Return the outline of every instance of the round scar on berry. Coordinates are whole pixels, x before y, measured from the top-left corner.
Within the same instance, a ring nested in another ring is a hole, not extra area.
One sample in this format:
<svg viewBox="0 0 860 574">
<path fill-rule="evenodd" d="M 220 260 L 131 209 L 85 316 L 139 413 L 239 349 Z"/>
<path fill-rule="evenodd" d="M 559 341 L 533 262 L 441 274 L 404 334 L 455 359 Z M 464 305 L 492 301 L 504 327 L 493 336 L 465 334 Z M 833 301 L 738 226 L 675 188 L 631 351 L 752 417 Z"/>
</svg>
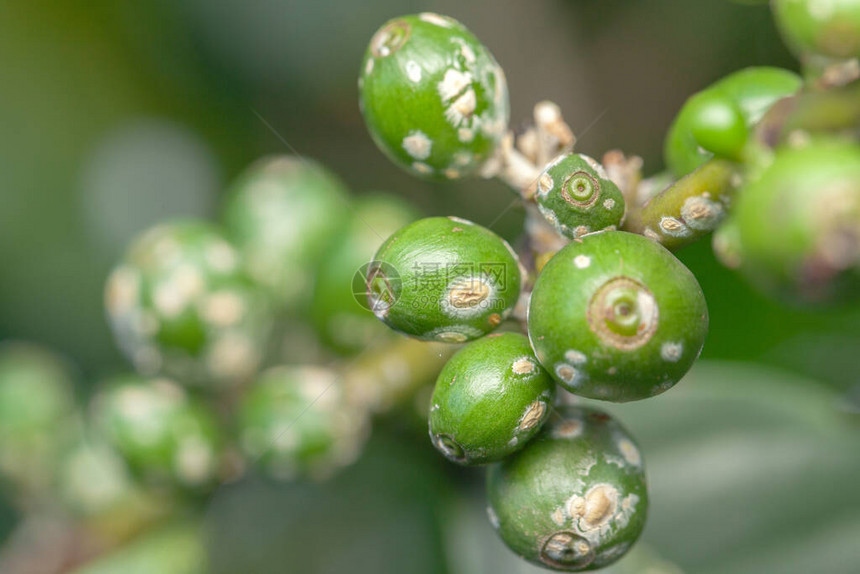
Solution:
<svg viewBox="0 0 860 574">
<path fill-rule="evenodd" d="M 604 412 L 592 408 L 563 407 L 548 421 L 543 430 L 523 449 L 490 469 L 488 475 L 489 514 L 498 533 L 511 550 L 534 564 L 559 571 L 587 571 L 605 567 L 622 557 L 633 545 L 643 530 L 648 506 L 646 479 L 641 454 L 633 439 L 624 428 Z"/>
<path fill-rule="evenodd" d="M 693 274 L 663 247 L 642 236 L 623 232 L 607 231 L 586 236 L 569 244 L 551 259 L 537 279 L 530 301 L 528 327 L 530 339 L 540 362 L 560 384 L 575 394 L 590 398 L 619 402 L 642 399 L 661 393 L 679 381 L 696 360 L 703 346 L 708 324 L 708 314 L 703 294 Z"/>
<path fill-rule="evenodd" d="M 607 229 L 617 229 L 623 221 L 625 213 L 625 201 L 620 189 L 611 181 L 603 167 L 595 160 L 585 155 L 571 153 L 560 156 L 550 163 L 538 179 L 536 198 L 539 210 L 558 232 L 569 238 L 576 238 L 586 234 Z"/>
<path fill-rule="evenodd" d="M 506 242 L 488 229 L 459 218 L 434 217 L 422 219 L 400 229 L 381 246 L 367 273 L 368 304 L 379 319 L 395 330 L 420 339 L 454 343 L 460 343 L 480 337 L 493 330 L 509 315 L 518 300 L 522 278 L 522 272 L 517 256 Z"/>
</svg>

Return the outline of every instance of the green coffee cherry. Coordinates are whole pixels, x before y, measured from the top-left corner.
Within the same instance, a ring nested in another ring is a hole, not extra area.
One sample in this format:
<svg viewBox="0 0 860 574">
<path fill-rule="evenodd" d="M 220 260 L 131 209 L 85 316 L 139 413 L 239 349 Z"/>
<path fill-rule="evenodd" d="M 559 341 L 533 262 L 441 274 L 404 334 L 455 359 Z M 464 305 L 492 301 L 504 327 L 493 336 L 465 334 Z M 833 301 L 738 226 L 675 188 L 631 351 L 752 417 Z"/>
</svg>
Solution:
<svg viewBox="0 0 860 574">
<path fill-rule="evenodd" d="M 666 139 L 664 153 L 666 164 L 676 177 L 681 177 L 693 171 L 716 154 L 731 159 L 737 159 L 751 129 L 775 102 L 800 90 L 802 82 L 799 76 L 789 71 L 777 68 L 755 67 L 738 71 L 722 79 L 689 99 L 684 105 L 672 125 Z M 744 119 L 742 127 L 739 115 Z"/>
<path fill-rule="evenodd" d="M 123 458 L 137 475 L 154 485 L 196 488 L 211 486 L 217 478 L 221 441 L 214 413 L 177 384 L 167 379 L 148 379 L 135 375 L 125 375 L 112 380 L 93 398 L 92 411 L 96 429 Z"/>
<path fill-rule="evenodd" d="M 739 106 L 728 97 L 716 91 L 706 91 L 690 98 L 690 127 L 692 135 L 701 147 L 716 156 L 736 160 L 741 159 L 743 149 L 749 136 L 749 129 L 744 115 Z"/>
<path fill-rule="evenodd" d="M 306 366 L 274 367 L 263 373 L 247 391 L 240 404 L 238 414 L 238 425 L 241 448 L 252 463 L 258 465 L 269 475 L 278 479 L 292 479 L 297 477 L 326 478 L 340 468 L 353 462 L 360 453 L 368 431 L 367 412 L 356 408 L 346 401 L 338 374 L 328 369 Z"/>
<path fill-rule="evenodd" d="M 82 435 L 71 448 L 67 449 L 61 457 L 55 478 L 58 497 L 64 511 L 84 523 L 89 531 L 96 533 L 100 540 L 121 542 L 169 513 L 171 509 L 170 498 L 153 489 L 147 489 L 134 480 L 125 462 L 114 449 L 99 438 L 82 431 Z"/>
<path fill-rule="evenodd" d="M 333 174 L 317 163 L 303 158 L 284 156 L 262 158 L 249 167 L 232 185 L 225 202 L 223 220 L 229 238 L 239 247 L 250 275 L 267 290 L 280 308 L 293 311 L 306 303 L 310 297 L 313 278 L 321 256 L 340 232 L 348 217 L 349 196 L 344 184 Z"/>
<path fill-rule="evenodd" d="M 622 223 L 625 213 L 625 201 L 620 189 L 611 181 L 603 167 L 593 159 L 585 155 L 569 153 L 561 156 L 548 165 L 538 180 L 536 199 L 540 211 L 559 233 L 569 238 L 576 238 L 589 233 L 606 229 L 616 229 Z"/>
<path fill-rule="evenodd" d="M 491 54 L 462 24 L 448 17 L 429 13 L 392 19 L 376 32 L 365 55 L 359 80 L 360 104 L 369 132 L 379 148 L 395 163 L 419 176 L 441 179 L 454 179 L 475 173 L 493 153 L 507 129 L 509 114 L 508 94 L 504 73 Z"/>
<path fill-rule="evenodd" d="M 95 441 L 83 439 L 63 454 L 58 475 L 58 483 L 59 493 L 66 509 L 76 516 L 87 517 L 101 515 L 122 504 L 125 498 L 135 495 L 135 485 L 123 459 L 110 446 L 99 440 Z"/>
<path fill-rule="evenodd" d="M 240 255 L 215 227 L 203 222 L 185 221 L 155 226 L 132 243 L 123 261 L 112 272 L 107 282 L 105 297 L 108 317 L 120 347 L 140 372 L 149 375 L 163 373 L 189 383 L 215 386 L 235 383 L 253 374 L 258 366 L 271 327 L 270 306 L 267 296 L 242 272 Z"/>
<path fill-rule="evenodd" d="M 760 177 L 740 191 L 735 213 L 743 255 L 742 271 L 758 286 L 766 292 L 795 303 L 830 303 L 857 299 L 860 288 L 860 146 L 849 142 L 821 140 L 798 149 L 780 149 L 772 164 Z"/>
<path fill-rule="evenodd" d="M 643 236 L 622 232 L 607 231 L 586 236 L 566 246 L 549 261 L 536 281 L 530 302 L 528 321 L 529 336 L 538 359 L 561 385 L 579 396 L 618 402 L 643 399 L 663 392 L 679 381 L 692 365 L 702 349 L 708 326 L 708 315 L 704 296 L 693 274 L 665 248 Z"/>
<path fill-rule="evenodd" d="M 549 415 L 555 392 L 555 383 L 535 358 L 527 338 L 517 333 L 492 334 L 469 344 L 452 357 L 440 373 L 430 402 L 429 429 L 434 446 L 451 461 L 467 465 L 482 464 L 497 461 L 520 449 L 538 432 Z"/>
<path fill-rule="evenodd" d="M 314 287 L 311 315 L 315 329 L 325 343 L 342 353 L 353 353 L 359 351 L 378 338 L 390 335 L 390 331 L 376 319 L 368 307 L 363 295 L 364 289 L 361 273 L 385 239 L 402 227 L 418 218 L 416 212 L 406 203 L 395 196 L 376 194 L 360 198 L 354 203 L 353 216 L 336 242 L 323 256 Z"/>
<path fill-rule="evenodd" d="M 399 230 L 380 247 L 368 272 L 367 285 L 369 303 L 376 316 L 392 329 L 420 339 L 459 343 L 480 337 L 496 328 L 510 313 L 519 297 L 522 273 L 517 256 L 506 242 L 489 230 L 466 220 L 452 217 L 436 217 L 422 219 Z"/>
<path fill-rule="evenodd" d="M 68 367 L 60 358 L 34 345 L 16 342 L 8 342 L 0 345 L 0 481 L 11 483 L 16 489 L 28 493 L 43 492 L 53 474 L 58 454 L 62 450 L 67 433 L 73 428 L 76 408 L 73 393 L 73 386 Z"/>
<path fill-rule="evenodd" d="M 772 5 L 777 25 L 786 42 L 799 57 L 813 55 L 837 59 L 860 58 L 860 0 L 773 0 Z"/>
<path fill-rule="evenodd" d="M 648 496 L 642 456 L 635 442 L 624 428 L 604 412 L 589 408 L 565 407 L 546 424 L 542 432 L 521 451 L 490 469 L 487 484 L 490 521 L 510 549 L 528 561 L 547 568 L 563 571 L 587 571 L 602 568 L 616 561 L 630 549 L 643 530 L 648 509 Z"/>
</svg>

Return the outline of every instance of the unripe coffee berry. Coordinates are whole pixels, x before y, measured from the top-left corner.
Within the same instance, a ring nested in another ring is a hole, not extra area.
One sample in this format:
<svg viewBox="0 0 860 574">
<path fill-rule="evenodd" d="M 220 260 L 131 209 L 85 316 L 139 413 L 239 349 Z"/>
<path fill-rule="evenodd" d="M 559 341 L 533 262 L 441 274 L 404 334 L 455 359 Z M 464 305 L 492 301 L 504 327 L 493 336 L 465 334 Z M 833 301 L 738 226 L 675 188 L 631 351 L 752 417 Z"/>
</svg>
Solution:
<svg viewBox="0 0 860 574">
<path fill-rule="evenodd" d="M 8 485 L 25 494 L 41 493 L 47 488 L 56 468 L 58 456 L 76 419 L 76 407 L 70 369 L 63 359 L 40 347 L 26 343 L 8 341 L 0 344 L 0 484 Z"/>
<path fill-rule="evenodd" d="M 430 436 L 434 446 L 450 460 L 461 464 L 472 465 L 498 461 L 523 447 L 539 430 L 549 415 L 555 392 L 555 383 L 534 356 L 527 337 L 517 333 L 505 333 L 492 335 L 470 343 L 450 359 L 439 375 L 431 400 L 429 419 Z"/>
<path fill-rule="evenodd" d="M 160 225 L 147 231 L 131 245 L 125 257 L 111 274 L 107 282 L 105 297 L 109 321 L 121 349 L 141 372 L 148 375 L 163 373 L 185 383 L 212 386 L 234 384 L 255 372 L 271 326 L 271 308 L 268 298 L 242 270 L 240 255 L 215 227 L 203 222 L 184 221 Z"/>
<path fill-rule="evenodd" d="M 738 105 L 728 97 L 722 94 L 717 90 L 710 90 L 699 94 L 690 99 L 689 103 L 691 107 L 690 128 L 693 136 L 701 147 L 717 156 L 734 160 L 740 160 L 745 145 L 749 136 L 749 129 L 746 118 Z"/>
<path fill-rule="evenodd" d="M 589 408 L 566 407 L 552 417 L 538 436 L 522 450 L 490 469 L 487 484 L 490 521 L 508 547 L 526 560 L 546 568 L 563 571 L 581 571 L 596 570 L 615 562 L 629 550 L 642 532 L 647 515 L 648 497 L 643 461 L 637 446 L 625 429 L 602 411 Z"/>
<path fill-rule="evenodd" d="M 360 105 L 371 136 L 381 150 L 395 163 L 419 176 L 441 179 L 454 179 L 475 173 L 493 153 L 507 129 L 509 115 L 508 94 L 504 73 L 486 47 L 460 23 L 448 17 L 430 13 L 424 13 L 394 19 L 385 24 L 372 38 L 364 59 L 359 80 Z"/>
<path fill-rule="evenodd" d="M 324 368 L 304 366 L 282 366 L 267 370 L 250 386 L 240 402 L 238 413 L 238 425 L 241 448 L 251 462 L 275 479 L 292 479 L 298 477 L 325 478 L 338 469 L 354 461 L 359 454 L 366 438 L 368 429 L 367 413 L 346 401 L 337 373 Z"/>
<path fill-rule="evenodd" d="M 80 434 L 71 446 L 65 450 L 60 458 L 55 478 L 56 482 L 55 489 L 64 510 L 76 518 L 84 521 L 88 527 L 109 532 L 111 536 L 121 537 L 137 527 L 163 515 L 166 511 L 165 502 L 170 498 L 168 493 L 156 488 L 148 488 L 135 479 L 122 457 L 103 438 L 81 429 Z M 120 516 L 122 525 L 117 524 Z"/>
<path fill-rule="evenodd" d="M 558 232 L 569 238 L 575 238 L 590 233 L 606 229 L 615 229 L 622 223 L 625 213 L 625 201 L 620 189 L 611 181 L 603 167 L 593 159 L 585 155 L 569 153 L 561 156 L 548 165 L 538 180 L 536 199 L 539 210 Z"/>
<path fill-rule="evenodd" d="M 586 236 L 567 245 L 552 258 L 538 277 L 531 296 L 528 319 L 529 336 L 538 359 L 561 385 L 579 396 L 618 402 L 643 399 L 663 392 L 679 381 L 692 365 L 702 349 L 708 326 L 708 314 L 703 293 L 693 274 L 667 250 L 655 242 L 642 236 L 623 232 L 607 231 Z"/>
<path fill-rule="evenodd" d="M 772 0 L 772 6 L 777 25 L 786 42 L 798 56 L 816 55 L 836 59 L 846 59 L 860 57 L 860 0 Z"/>
<path fill-rule="evenodd" d="M 365 290 L 360 276 L 384 240 L 397 230 L 418 218 L 414 209 L 397 196 L 373 194 L 362 197 L 355 201 L 351 218 L 329 249 L 323 254 L 315 281 L 310 313 L 316 332 L 324 343 L 342 353 L 358 352 L 381 337 L 392 336 L 391 332 L 374 317 L 362 295 Z"/>
<path fill-rule="evenodd" d="M 712 157 L 716 153 L 735 160 L 746 139 L 747 134 L 775 102 L 794 93 L 801 88 L 802 78 L 787 70 L 768 67 L 751 67 L 731 74 L 689 98 L 674 121 L 666 138 L 664 150 L 665 163 L 676 177 L 681 177 L 693 171 Z M 741 125 L 738 113 L 742 116 L 745 129 Z"/>
<path fill-rule="evenodd" d="M 522 274 L 517 256 L 506 242 L 488 229 L 459 218 L 434 217 L 422 219 L 399 230 L 380 247 L 368 272 L 367 281 L 369 303 L 375 314 L 392 329 L 420 339 L 457 343 L 477 338 L 493 330 L 508 316 L 518 300 Z"/>
<path fill-rule="evenodd" d="M 174 485 L 197 488 L 212 485 L 216 479 L 219 466 L 221 439 L 215 413 L 174 382 L 166 379 L 147 379 L 133 374 L 112 380 L 93 400 L 93 415 L 96 427 L 107 441 L 126 461 L 132 470 L 147 481 L 160 485 Z"/>
<path fill-rule="evenodd" d="M 322 255 L 341 230 L 350 213 L 348 192 L 343 183 L 332 173 L 316 162 L 303 158 L 288 156 L 274 156 L 261 159 L 245 170 L 232 185 L 226 197 L 223 218 L 227 236 L 238 246 L 250 276 L 266 290 L 276 304 L 285 310 L 293 310 L 309 301 L 314 273 Z"/>
<path fill-rule="evenodd" d="M 772 164 L 755 180 L 740 191 L 734 215 L 739 231 L 739 243 L 743 253 L 742 271 L 759 287 L 769 293 L 795 303 L 829 303 L 857 299 L 860 288 L 860 147 L 856 143 L 833 140 L 821 140 L 797 149 L 780 149 Z"/>
</svg>

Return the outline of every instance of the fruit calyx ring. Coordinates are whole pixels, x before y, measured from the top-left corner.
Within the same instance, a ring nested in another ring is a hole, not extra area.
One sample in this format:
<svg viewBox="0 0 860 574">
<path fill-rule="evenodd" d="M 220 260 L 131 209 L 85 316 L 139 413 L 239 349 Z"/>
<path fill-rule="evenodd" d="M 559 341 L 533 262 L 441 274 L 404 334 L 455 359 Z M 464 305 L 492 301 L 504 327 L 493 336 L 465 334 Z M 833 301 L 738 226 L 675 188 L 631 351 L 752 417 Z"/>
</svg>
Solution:
<svg viewBox="0 0 860 574">
<path fill-rule="evenodd" d="M 590 329 L 605 343 L 617 349 L 631 351 L 639 348 L 646 344 L 656 332 L 659 322 L 659 309 L 653 293 L 643 284 L 629 277 L 620 276 L 607 281 L 597 290 L 589 303 L 587 317 Z"/>
</svg>

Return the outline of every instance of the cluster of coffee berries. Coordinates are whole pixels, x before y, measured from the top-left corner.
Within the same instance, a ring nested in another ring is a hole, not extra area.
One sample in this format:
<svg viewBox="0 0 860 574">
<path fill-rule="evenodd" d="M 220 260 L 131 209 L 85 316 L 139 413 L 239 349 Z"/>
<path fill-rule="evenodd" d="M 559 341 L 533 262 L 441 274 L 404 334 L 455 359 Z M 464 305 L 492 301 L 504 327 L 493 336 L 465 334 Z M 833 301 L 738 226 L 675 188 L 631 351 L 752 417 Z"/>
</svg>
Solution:
<svg viewBox="0 0 860 574">
<path fill-rule="evenodd" d="M 675 169 L 686 169 L 696 154 L 695 144 L 721 157 L 744 162 L 727 190 L 732 210 L 712 238 L 715 254 L 728 267 L 736 269 L 765 294 L 798 306 L 838 305 L 857 300 L 860 289 L 860 110 L 860 2 L 849 0 L 822 3 L 811 0 L 773 0 L 772 5 L 779 31 L 803 64 L 806 82 L 784 70 L 756 68 L 734 74 L 690 99 L 676 122 L 666 144 L 666 162 Z M 727 124 L 704 138 L 690 139 L 696 129 L 697 99 L 714 91 L 731 94 L 747 119 L 749 131 L 741 154 L 726 153 L 737 138 Z"/>
<path fill-rule="evenodd" d="M 270 157 L 252 164 L 228 189 L 221 223 L 183 219 L 160 223 L 135 238 L 106 280 L 105 308 L 118 345 L 135 370 L 102 380 L 85 409 L 73 398 L 74 370 L 48 352 L 23 343 L 0 346 L 0 480 L 21 504 L 39 507 L 51 503 L 111 540 L 123 538 L 194 503 L 225 480 L 234 480 L 250 467 L 276 479 L 320 479 L 354 461 L 368 436 L 370 415 L 392 407 L 439 370 L 445 353 L 414 341 L 397 341 L 355 294 L 351 284 L 356 269 L 367 263 L 386 235 L 417 218 L 413 209 L 398 198 L 379 193 L 353 199 L 337 177 L 315 162 L 296 157 Z M 341 358 L 349 360 L 372 343 L 383 343 L 343 367 L 319 366 Z"/>
<path fill-rule="evenodd" d="M 22 511 L 48 509 L 70 519 L 107 549 L 173 516 L 196 513 L 215 488 L 252 470 L 276 480 L 323 480 L 359 457 L 370 432 L 371 416 L 410 401 L 420 385 L 433 379 L 450 352 L 393 334 L 378 321 L 364 300 L 364 273 L 358 298 L 353 283 L 388 234 L 418 218 L 413 208 L 399 199 L 379 192 L 353 198 L 337 177 L 317 163 L 298 157 L 279 156 L 261 159 L 245 170 L 227 190 L 221 222 L 182 220 L 162 222 L 138 235 L 105 280 L 105 309 L 118 346 L 134 369 L 98 381 L 85 407 L 75 399 L 76 371 L 52 353 L 27 343 L 0 344 L 0 483 Z M 499 253 L 513 261 L 514 257 L 504 245 Z"/>
<path fill-rule="evenodd" d="M 715 251 L 727 266 L 738 269 L 755 285 L 767 293 L 794 304 L 838 304 L 857 300 L 860 289 L 860 143 L 839 138 L 821 136 L 799 146 L 778 149 L 767 167 L 739 190 L 735 208 L 729 220 L 714 236 Z M 761 213 L 769 213 L 770 217 L 762 218 Z"/>
<path fill-rule="evenodd" d="M 450 354 L 448 350 L 395 335 L 378 321 L 364 299 L 364 279 L 372 257 L 388 235 L 419 217 L 402 199 L 378 192 L 353 198 L 337 177 L 316 162 L 297 157 L 278 156 L 259 160 L 242 172 L 226 192 L 220 221 L 182 220 L 161 222 L 134 238 L 106 279 L 104 300 L 108 323 L 132 369 L 95 382 L 82 381 L 73 368 L 50 352 L 24 342 L 0 344 L 0 484 L 21 511 L 53 512 L 94 538 L 97 547 L 110 548 L 158 524 L 186 514 L 196 516 L 218 485 L 255 471 L 274 480 L 323 480 L 359 457 L 369 435 L 371 416 L 411 402 L 420 385 L 433 379 Z M 75 385 L 94 388 L 83 406 L 75 397 Z M 508 247 L 495 252 L 514 262 Z"/>
<path fill-rule="evenodd" d="M 702 292 L 692 274 L 663 247 L 644 237 L 620 231 L 628 206 L 623 192 L 598 161 L 567 149 L 536 172 L 536 190 L 528 196 L 564 245 L 539 271 L 525 268 L 519 255 L 490 229 L 456 217 L 423 219 L 397 230 L 377 251 L 366 284 L 369 303 L 380 320 L 393 329 L 419 339 L 466 344 L 440 372 L 429 406 L 429 431 L 433 445 L 451 461 L 466 465 L 495 463 L 488 482 L 491 522 L 512 550 L 537 564 L 563 570 L 595 569 L 615 561 L 629 549 L 642 531 L 648 507 L 642 456 L 626 430 L 601 410 L 577 407 L 556 408 L 557 386 L 582 397 L 614 401 L 638 400 L 662 393 L 680 380 L 700 354 L 707 329 L 707 310 Z M 360 79 L 361 106 L 374 141 L 399 164 L 422 173 L 415 161 L 427 161 L 431 173 L 444 173 L 453 166 L 443 163 L 462 154 L 485 161 L 471 170 L 487 173 L 500 152 L 500 137 L 482 140 L 479 155 L 472 137 L 451 138 L 467 119 L 494 137 L 507 130 L 506 115 L 492 108 L 505 102 L 503 75 L 487 50 L 457 21 L 427 13 L 391 20 L 372 38 Z M 513 316 L 524 321 L 527 335 L 509 331 L 505 322 Z M 389 106 L 394 97 L 417 107 Z M 496 78 L 493 86 L 483 84 L 485 78 Z"/>
<path fill-rule="evenodd" d="M 378 193 L 353 199 L 340 179 L 318 163 L 298 157 L 265 157 L 248 168 L 227 190 L 219 222 L 183 220 L 160 223 L 137 237 L 106 280 L 105 298 L 108 322 L 133 371 L 105 379 L 83 409 L 73 395 L 74 368 L 45 351 L 22 343 L 0 345 L 0 481 L 24 507 L 40 510 L 52 504 L 100 535 L 107 547 L 191 506 L 225 480 L 235 480 L 249 467 L 278 480 L 326 478 L 360 456 L 373 416 L 411 397 L 421 379 L 436 379 L 426 404 L 430 442 L 446 459 L 464 466 L 487 465 L 488 520 L 507 546 L 530 563 L 561 571 L 597 570 L 627 554 L 644 529 L 650 506 L 643 451 L 629 431 L 598 405 L 654 398 L 683 380 L 701 354 L 708 331 L 708 308 L 697 280 L 673 252 L 712 233 L 715 256 L 772 297 L 806 306 L 858 300 L 860 278 L 860 0 L 771 0 L 778 29 L 801 62 L 803 74 L 770 67 L 745 68 L 692 95 L 672 123 L 664 145 L 665 172 L 643 178 L 641 159 L 615 150 L 593 158 L 574 149 L 576 139 L 554 103 L 537 104 L 533 124 L 517 134 L 510 131 L 507 79 L 491 53 L 468 29 L 452 18 L 428 12 L 392 19 L 373 35 L 359 71 L 359 104 L 372 139 L 392 162 L 420 178 L 447 180 L 478 176 L 498 179 L 518 192 L 527 216 L 518 250 L 489 228 L 456 216 L 421 218 L 399 199 Z M 320 366 L 335 358 L 348 360 L 345 367 Z"/>
<path fill-rule="evenodd" d="M 778 137 L 793 109 L 789 102 L 805 93 L 803 79 L 788 70 L 755 67 L 734 73 L 688 99 L 669 131 L 664 149 L 668 173 L 642 179 L 641 162 L 615 151 L 600 161 L 573 151 L 574 138 L 555 105 L 544 102 L 535 107 L 535 126 L 519 136 L 507 132 L 507 98 L 502 70 L 487 50 L 463 25 L 445 16 L 426 13 L 390 20 L 372 37 L 359 78 L 360 106 L 373 140 L 393 162 L 421 176 L 453 178 L 470 175 L 496 177 L 520 192 L 527 211 L 526 238 L 519 254 L 489 229 L 457 217 L 421 219 L 394 232 L 376 253 L 366 278 L 367 299 L 376 316 L 392 329 L 418 339 L 465 344 L 442 369 L 429 404 L 429 431 L 432 444 L 449 460 L 464 465 L 492 464 L 487 485 L 490 521 L 508 546 L 528 561 L 552 569 L 574 571 L 599 569 L 624 556 L 643 530 L 648 504 L 642 454 L 627 431 L 607 414 L 580 400 L 623 402 L 655 397 L 680 381 L 700 356 L 708 328 L 708 309 L 697 279 L 671 252 L 714 231 L 718 254 L 770 292 L 807 301 L 856 297 L 860 267 L 860 149 L 856 141 L 858 122 L 835 126 L 848 134 L 800 132 Z M 857 2 L 837 2 L 829 16 L 815 13 L 804 0 L 774 1 L 780 27 L 799 50 L 833 58 L 856 58 L 860 45 Z M 860 117 L 851 87 L 835 117 Z M 840 64 L 839 72 L 851 79 L 851 67 Z"/>
<path fill-rule="evenodd" d="M 366 438 L 371 407 L 363 401 L 373 389 L 363 388 L 346 370 L 312 365 L 308 359 L 350 355 L 389 336 L 362 299 L 357 301 L 351 284 L 355 271 L 368 262 L 387 234 L 416 218 L 413 210 L 398 199 L 377 193 L 352 201 L 343 183 L 321 165 L 294 156 L 261 159 L 241 174 L 227 192 L 222 226 L 197 220 L 161 223 L 135 240 L 108 279 L 106 293 L 107 315 L 121 348 L 140 374 L 114 380 L 94 398 L 96 428 L 127 462 L 131 470 L 150 482 L 167 482 L 187 488 L 206 488 L 235 472 L 242 460 L 279 479 L 324 477 L 356 459 Z M 388 363 L 402 359 L 383 356 L 376 361 L 373 385 L 379 393 L 409 385 L 410 369 L 393 372 Z M 463 319 L 457 314 L 449 333 L 458 333 L 472 324 L 491 329 L 489 317 Z M 502 243 L 496 250 L 509 263 L 515 258 Z M 425 349 L 431 363 L 438 361 L 435 351 Z M 473 260 L 485 260 L 489 252 L 479 251 Z M 235 433 L 224 432 L 225 415 Z M 515 289 L 519 273 L 507 278 Z M 474 242 L 471 230 L 463 238 Z"/>
<path fill-rule="evenodd" d="M 92 425 L 75 399 L 74 388 L 79 375 L 69 363 L 46 349 L 25 342 L 4 342 L 0 347 L 0 481 L 5 493 L 21 512 L 44 511 L 53 506 L 59 506 L 65 515 L 77 521 L 88 530 L 98 532 L 101 543 L 112 544 L 149 525 L 152 520 L 165 514 L 166 508 L 162 493 L 144 486 L 135 479 L 129 467 L 103 434 Z M 156 435 L 122 436 L 125 441 L 143 441 Z M 175 445 L 170 445 L 172 452 L 164 451 L 158 455 L 161 461 L 175 452 Z M 153 450 L 167 444 L 162 443 L 147 445 Z"/>
</svg>

